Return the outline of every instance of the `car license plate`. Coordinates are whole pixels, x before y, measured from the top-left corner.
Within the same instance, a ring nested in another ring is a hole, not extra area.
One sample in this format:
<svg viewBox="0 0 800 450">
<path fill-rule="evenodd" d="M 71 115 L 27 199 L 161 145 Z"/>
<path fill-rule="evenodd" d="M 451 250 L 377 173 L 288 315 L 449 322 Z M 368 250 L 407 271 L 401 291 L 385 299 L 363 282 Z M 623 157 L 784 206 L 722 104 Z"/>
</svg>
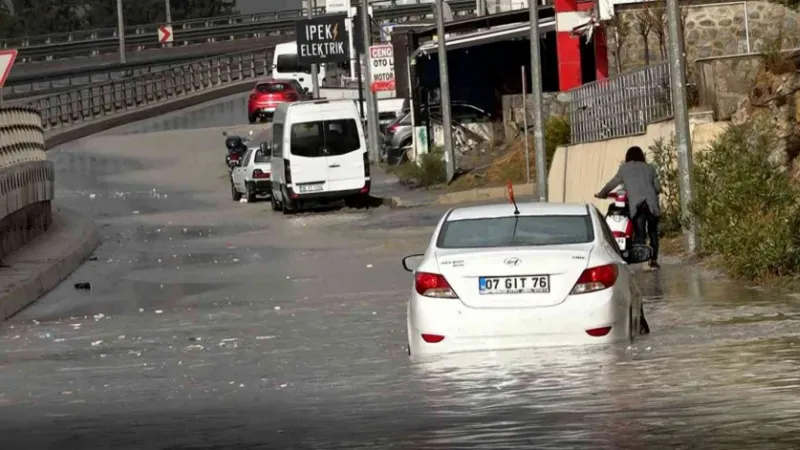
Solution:
<svg viewBox="0 0 800 450">
<path fill-rule="evenodd" d="M 299 192 L 302 193 L 319 192 L 323 190 L 323 184 L 319 184 L 299 185 Z"/>
<path fill-rule="evenodd" d="M 479 294 L 515 294 L 538 293 L 550 293 L 550 279 L 549 275 L 533 275 L 529 276 L 503 277 L 479 277 Z"/>
<path fill-rule="evenodd" d="M 622 237 L 615 238 L 620 250 L 625 250 L 626 246 L 626 238 Z"/>
</svg>

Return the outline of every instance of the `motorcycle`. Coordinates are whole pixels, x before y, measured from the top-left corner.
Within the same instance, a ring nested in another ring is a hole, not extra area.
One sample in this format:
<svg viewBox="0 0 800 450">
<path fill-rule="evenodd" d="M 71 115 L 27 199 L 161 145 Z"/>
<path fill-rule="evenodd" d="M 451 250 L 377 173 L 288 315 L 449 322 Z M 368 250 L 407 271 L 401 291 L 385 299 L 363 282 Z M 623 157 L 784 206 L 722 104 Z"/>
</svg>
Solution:
<svg viewBox="0 0 800 450">
<path fill-rule="evenodd" d="M 246 138 L 243 138 L 239 136 L 229 136 L 226 131 L 222 133 L 225 138 L 225 144 L 227 151 L 225 161 L 230 170 L 238 166 L 242 157 L 244 156 L 248 149 L 247 143 L 250 141 L 253 131 L 251 130 Z"/>
<path fill-rule="evenodd" d="M 615 239 L 624 259 L 627 258 L 633 242 L 633 224 L 628 203 L 627 190 L 621 189 L 608 195 L 607 199 L 613 199 L 613 201 L 609 206 L 605 216 L 605 220 Z"/>
</svg>

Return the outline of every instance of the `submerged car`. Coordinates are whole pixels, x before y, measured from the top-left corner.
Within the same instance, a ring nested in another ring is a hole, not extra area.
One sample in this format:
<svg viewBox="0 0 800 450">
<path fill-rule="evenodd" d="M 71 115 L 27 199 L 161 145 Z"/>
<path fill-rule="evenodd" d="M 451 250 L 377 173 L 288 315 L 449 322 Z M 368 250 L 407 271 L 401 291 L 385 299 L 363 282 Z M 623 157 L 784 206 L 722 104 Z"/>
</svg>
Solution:
<svg viewBox="0 0 800 450">
<path fill-rule="evenodd" d="M 501 204 L 450 209 L 441 219 L 424 254 L 403 258 L 404 268 L 414 273 L 414 283 L 408 304 L 407 323 L 410 355 L 418 355 L 483 350 L 497 350 L 529 347 L 598 344 L 632 339 L 638 334 L 648 332 L 640 294 L 628 265 L 645 261 L 650 253 L 646 251 L 633 251 L 628 261 L 624 260 L 602 215 L 594 206 L 585 204 L 521 203 L 517 206 Z"/>
</svg>

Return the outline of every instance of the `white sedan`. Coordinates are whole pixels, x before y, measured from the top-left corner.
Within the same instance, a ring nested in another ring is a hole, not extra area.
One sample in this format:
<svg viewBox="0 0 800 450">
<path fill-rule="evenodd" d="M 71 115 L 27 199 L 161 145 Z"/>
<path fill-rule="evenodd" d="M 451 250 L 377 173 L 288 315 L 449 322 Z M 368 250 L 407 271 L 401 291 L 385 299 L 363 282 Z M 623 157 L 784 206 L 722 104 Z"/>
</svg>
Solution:
<svg viewBox="0 0 800 450">
<path fill-rule="evenodd" d="M 440 220 L 425 254 L 408 256 L 402 261 L 405 269 L 414 273 L 414 284 L 409 301 L 407 322 L 410 354 L 414 356 L 465 351 L 510 349 L 528 347 L 597 344 L 628 340 L 649 330 L 643 315 L 642 300 L 627 264 L 645 262 L 650 256 L 650 247 L 639 247 L 625 262 L 600 212 L 591 204 L 520 203 L 517 211 L 512 203 L 451 209 Z"/>
</svg>

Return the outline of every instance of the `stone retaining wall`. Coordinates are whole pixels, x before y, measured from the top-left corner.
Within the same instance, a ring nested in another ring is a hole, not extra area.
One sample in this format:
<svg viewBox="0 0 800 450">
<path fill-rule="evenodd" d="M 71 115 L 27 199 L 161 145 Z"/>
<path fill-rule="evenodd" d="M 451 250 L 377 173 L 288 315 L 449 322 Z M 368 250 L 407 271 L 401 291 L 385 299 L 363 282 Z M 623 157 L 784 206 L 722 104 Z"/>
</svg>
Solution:
<svg viewBox="0 0 800 450">
<path fill-rule="evenodd" d="M 779 42 L 782 49 L 800 48 L 800 13 L 777 4 L 761 1 L 750 1 L 737 3 L 706 1 L 681 1 L 682 15 L 690 81 L 694 81 L 694 62 L 698 59 L 719 56 L 726 56 L 767 51 Z M 616 5 L 616 18 L 609 24 L 608 42 L 610 71 L 615 74 L 665 60 L 667 39 L 665 0 L 632 4 Z"/>
</svg>

